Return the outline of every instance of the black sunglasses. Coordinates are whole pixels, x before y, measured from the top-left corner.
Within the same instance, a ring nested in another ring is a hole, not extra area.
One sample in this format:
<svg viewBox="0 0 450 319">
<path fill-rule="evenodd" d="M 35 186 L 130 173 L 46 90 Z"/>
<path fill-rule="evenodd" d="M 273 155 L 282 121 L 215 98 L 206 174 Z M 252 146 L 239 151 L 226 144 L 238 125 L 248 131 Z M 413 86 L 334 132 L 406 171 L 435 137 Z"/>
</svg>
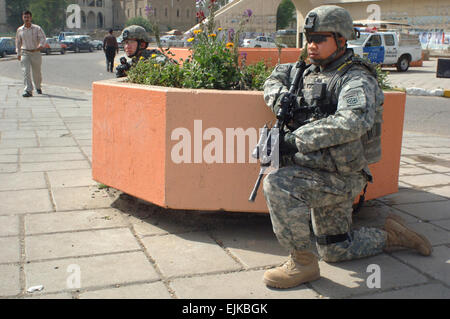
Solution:
<svg viewBox="0 0 450 319">
<path fill-rule="evenodd" d="M 307 43 L 308 42 L 309 43 L 315 42 L 313 43 L 319 44 L 323 42 L 325 42 L 327 37 L 331 37 L 334 35 L 326 34 L 305 34 Z"/>
</svg>

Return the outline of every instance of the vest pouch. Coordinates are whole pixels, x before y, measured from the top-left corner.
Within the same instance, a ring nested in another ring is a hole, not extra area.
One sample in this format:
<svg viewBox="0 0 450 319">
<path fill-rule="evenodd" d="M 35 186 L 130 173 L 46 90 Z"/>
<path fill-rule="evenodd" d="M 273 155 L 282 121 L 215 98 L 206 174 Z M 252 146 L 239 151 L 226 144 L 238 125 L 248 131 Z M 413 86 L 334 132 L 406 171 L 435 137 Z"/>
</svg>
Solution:
<svg viewBox="0 0 450 319">
<path fill-rule="evenodd" d="M 364 149 L 360 139 L 358 139 L 347 143 L 331 147 L 329 149 L 330 154 L 335 164 L 337 171 L 342 174 L 346 174 L 354 172 L 361 171 L 367 164 L 365 157 Z"/>
</svg>

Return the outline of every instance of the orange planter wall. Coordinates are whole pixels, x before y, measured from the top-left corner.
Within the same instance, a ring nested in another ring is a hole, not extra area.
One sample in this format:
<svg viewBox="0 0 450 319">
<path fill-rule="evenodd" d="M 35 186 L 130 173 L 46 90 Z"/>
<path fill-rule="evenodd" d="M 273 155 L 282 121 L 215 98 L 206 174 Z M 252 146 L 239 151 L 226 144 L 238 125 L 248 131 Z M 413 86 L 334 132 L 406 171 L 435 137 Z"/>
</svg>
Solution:
<svg viewBox="0 0 450 319">
<path fill-rule="evenodd" d="M 279 53 L 277 49 L 271 48 L 239 48 L 240 55 L 240 61 L 242 61 L 242 54 L 246 53 L 246 64 L 254 64 L 263 60 L 265 61 L 267 66 L 275 66 L 278 62 Z M 280 64 L 287 63 L 291 63 L 297 61 L 302 49 L 296 48 L 283 48 L 281 52 L 280 59 Z M 175 55 L 174 58 L 179 61 L 181 59 L 185 60 L 189 57 L 190 53 L 189 48 L 170 48 L 171 52 Z M 411 62 L 410 67 L 419 67 L 423 66 L 423 53 L 420 61 Z"/>
<path fill-rule="evenodd" d="M 208 164 L 203 158 L 200 163 L 194 163 L 195 158 L 193 146 L 196 141 L 205 148 L 211 141 L 196 138 L 194 132 L 194 120 L 201 120 L 202 130 L 199 137 L 209 128 L 216 128 L 223 133 L 223 142 L 226 146 L 226 128 L 254 129 L 256 133 L 265 123 L 274 120 L 273 114 L 265 104 L 261 92 L 251 92 L 179 89 L 138 85 L 121 83 L 117 80 L 107 80 L 93 83 L 93 178 L 97 181 L 137 197 L 164 207 L 179 209 L 241 211 L 254 212 L 268 212 L 261 186 L 255 203 L 249 203 L 248 198 L 259 171 L 259 163 L 249 163 L 247 152 L 245 163 L 216 163 Z M 370 167 L 374 175 L 375 183 L 369 185 L 366 198 L 370 199 L 397 192 L 405 99 L 405 94 L 400 92 L 385 93 L 386 97 L 382 135 L 382 161 Z M 173 160 L 172 151 L 180 139 L 171 139 L 173 131 L 184 127 L 191 135 L 191 163 L 176 164 Z M 237 153 L 237 144 L 235 140 L 234 147 L 224 151 L 223 159 L 232 150 Z M 254 145 L 246 145 L 251 152 Z"/>
</svg>

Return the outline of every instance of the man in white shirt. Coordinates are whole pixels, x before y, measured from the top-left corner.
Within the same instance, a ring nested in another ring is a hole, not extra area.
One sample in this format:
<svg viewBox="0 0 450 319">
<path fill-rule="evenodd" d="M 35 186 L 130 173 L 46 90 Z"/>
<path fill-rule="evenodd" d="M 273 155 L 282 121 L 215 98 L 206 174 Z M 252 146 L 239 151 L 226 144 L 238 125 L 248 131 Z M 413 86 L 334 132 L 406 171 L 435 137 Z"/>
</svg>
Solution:
<svg viewBox="0 0 450 319">
<path fill-rule="evenodd" d="M 18 58 L 20 62 L 24 77 L 24 81 L 25 87 L 23 97 L 32 97 L 33 84 L 31 78 L 31 70 L 35 88 L 38 94 L 42 94 L 41 84 L 42 80 L 41 70 L 42 56 L 40 50 L 45 47 L 46 37 L 44 32 L 40 26 L 31 23 L 32 15 L 30 11 L 24 11 L 22 14 L 22 18 L 25 24 L 17 29 L 16 38 L 16 46 Z"/>
</svg>

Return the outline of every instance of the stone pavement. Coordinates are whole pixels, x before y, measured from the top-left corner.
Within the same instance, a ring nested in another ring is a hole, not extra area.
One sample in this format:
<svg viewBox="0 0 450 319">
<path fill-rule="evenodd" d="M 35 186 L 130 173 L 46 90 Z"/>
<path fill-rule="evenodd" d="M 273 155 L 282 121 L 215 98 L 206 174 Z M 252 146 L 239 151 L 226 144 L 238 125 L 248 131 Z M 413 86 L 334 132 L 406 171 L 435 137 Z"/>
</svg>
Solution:
<svg viewBox="0 0 450 319">
<path fill-rule="evenodd" d="M 419 88 L 425 90 L 430 90 L 441 89 L 446 91 L 450 90 L 450 78 L 436 78 L 437 64 L 437 58 L 430 58 L 430 61 L 424 61 L 422 67 L 412 67 L 406 72 L 399 72 L 394 68 L 384 68 L 382 69 L 389 72 L 389 81 L 393 87 L 404 88 L 404 89 Z"/>
<path fill-rule="evenodd" d="M 238 299 L 246 298 L 450 298 L 450 138 L 405 132 L 402 153 L 399 192 L 367 203 L 355 219 L 356 226 L 365 225 L 382 226 L 384 218 L 390 211 L 400 215 L 415 229 L 425 234 L 432 242 L 434 251 L 431 257 L 422 257 L 411 251 L 394 251 L 369 258 L 335 264 L 320 262 L 322 276 L 320 280 L 288 290 L 267 289 L 261 280 L 264 270 L 282 262 L 288 254 L 279 245 L 272 232 L 269 216 L 265 214 L 210 212 L 193 212 L 165 210 L 112 189 L 104 189 L 91 179 L 91 93 L 52 86 L 43 86 L 44 95 L 25 99 L 21 97 L 22 82 L 0 77 L 0 297 L 5 298 L 177 298 L 183 299 L 212 298 Z M 373 281 L 372 264 L 378 265 L 381 276 L 380 288 L 368 288 Z M 26 292 L 30 287 L 43 285 L 43 290 L 31 293 Z"/>
</svg>

